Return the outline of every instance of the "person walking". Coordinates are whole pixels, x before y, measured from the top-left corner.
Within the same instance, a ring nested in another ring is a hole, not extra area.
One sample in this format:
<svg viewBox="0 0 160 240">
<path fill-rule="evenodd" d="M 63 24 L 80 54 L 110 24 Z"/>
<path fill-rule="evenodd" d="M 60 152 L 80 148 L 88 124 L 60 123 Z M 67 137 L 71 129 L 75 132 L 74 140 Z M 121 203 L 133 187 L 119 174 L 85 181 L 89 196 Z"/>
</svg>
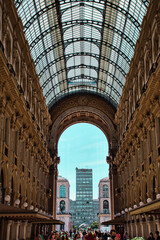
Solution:
<svg viewBox="0 0 160 240">
<path fill-rule="evenodd" d="M 41 235 L 39 234 L 33 239 L 36 240 L 42 240 Z"/>
<path fill-rule="evenodd" d="M 85 237 L 86 240 L 96 240 L 96 234 L 91 231 L 91 227 L 90 229 L 89 227 L 88 232 Z"/>
<path fill-rule="evenodd" d="M 160 240 L 159 231 L 156 231 L 155 234 L 155 240 Z"/>
<path fill-rule="evenodd" d="M 117 235 L 115 230 L 113 228 L 110 232 L 110 236 L 109 240 L 119 240 L 117 236 L 115 235 Z"/>
<path fill-rule="evenodd" d="M 155 239 L 152 232 L 150 232 L 148 239 L 149 240 L 155 240 Z"/>
</svg>

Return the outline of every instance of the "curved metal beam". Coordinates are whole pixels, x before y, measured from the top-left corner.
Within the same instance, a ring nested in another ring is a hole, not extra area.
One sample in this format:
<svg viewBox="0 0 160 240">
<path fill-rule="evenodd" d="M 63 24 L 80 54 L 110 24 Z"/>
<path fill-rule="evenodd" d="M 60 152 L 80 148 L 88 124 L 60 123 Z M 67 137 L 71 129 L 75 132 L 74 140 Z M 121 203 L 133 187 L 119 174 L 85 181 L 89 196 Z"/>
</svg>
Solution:
<svg viewBox="0 0 160 240">
<path fill-rule="evenodd" d="M 77 39 L 79 38 L 74 38 L 76 39 L 69 39 L 63 42 L 64 41 L 57 42 L 59 43 L 54 43 L 56 44 L 49 46 L 51 47 L 46 48 L 45 51 L 44 51 L 36 58 L 34 62 L 35 62 L 35 65 L 37 65 L 40 60 L 47 54 L 51 51 L 60 46 L 63 45 L 64 42 L 64 45 L 67 44 L 67 46 L 72 43 L 80 41 L 81 38 Z M 88 41 L 96 45 L 97 46 L 96 42 L 97 44 L 97 42 L 91 39 L 87 38 L 88 39 L 84 39 L 83 41 L 87 41 L 88 43 Z"/>
<path fill-rule="evenodd" d="M 75 7 L 80 6 L 88 7 L 96 9 L 98 11 L 103 15 L 103 9 L 96 7 L 92 5 L 89 5 L 84 2 L 83 3 L 79 2 L 77 2 L 77 5 L 70 6 L 61 10 L 61 15 L 63 15 L 67 10 Z M 87 0 L 86 2 L 88 2 Z"/>
<path fill-rule="evenodd" d="M 64 56 L 62 56 L 52 61 L 47 65 L 43 68 L 43 69 L 39 74 L 39 78 L 41 78 L 45 71 L 50 67 L 56 63 L 62 60 L 66 60 L 64 58 Z M 110 59 L 105 57 L 106 56 L 100 56 L 98 55 L 100 59 L 104 60 L 108 62 L 118 69 L 122 74 L 125 78 L 126 74 L 124 70 L 118 65 Z M 66 68 L 68 69 L 71 67 Z M 85 64 L 82 65 L 85 66 Z M 92 57 L 92 54 L 91 55 Z"/>
<path fill-rule="evenodd" d="M 109 43 L 102 40 L 101 43 L 102 41 L 102 45 L 106 45 L 105 46 L 110 48 L 114 51 L 116 52 L 124 58 L 128 64 L 130 64 L 130 60 L 131 61 L 126 54 L 123 53 L 120 49 L 113 45 Z M 70 39 L 75 41 L 73 42 L 80 41 L 86 41 L 92 43 L 94 43 L 96 46 L 98 42 L 98 45 L 100 45 L 100 42 L 93 38 L 76 38 L 78 39 L 74 38 L 76 39 Z M 71 40 L 67 39 L 68 46 L 70 44 L 72 44 L 68 42 Z M 70 54 L 68 54 L 64 56 L 67 56 L 68 55 L 68 58 Z M 94 55 L 97 56 L 97 54 Z M 70 53 L 73 54 L 75 53 Z M 79 53 L 78 55 L 80 55 Z M 102 55 L 101 57 L 103 57 Z"/>
<path fill-rule="evenodd" d="M 34 39 L 34 40 L 30 45 L 30 49 L 31 51 L 33 47 L 43 38 L 48 34 L 50 33 L 57 28 L 59 28 L 59 24 L 57 24 L 55 25 L 50 27 L 43 32 Z"/>
<path fill-rule="evenodd" d="M 23 1 L 24 0 L 16 0 L 15 2 L 16 8 L 19 8 Z"/>
<path fill-rule="evenodd" d="M 68 39 L 65 41 L 64 42 L 64 47 L 66 43 L 67 45 L 67 46 L 72 43 L 82 41 L 86 41 L 95 44 L 98 48 L 97 43 L 100 44 L 96 39 L 90 38 L 75 38 L 73 39 Z M 63 41 L 60 42 L 51 46 L 39 55 L 35 61 L 35 65 L 37 65 L 39 61 L 51 51 L 57 47 L 63 44 Z M 114 51 L 116 52 L 124 58 L 129 65 L 130 63 L 130 59 L 119 49 L 111 44 L 104 41 L 102 41 L 102 45 L 106 45 L 105 46 L 110 48 Z M 65 55 L 66 60 L 67 60 L 72 57 L 77 55 L 78 56 L 84 55 L 91 56 L 92 56 L 98 59 L 101 58 L 105 57 L 106 56 L 101 56 L 97 54 L 90 53 L 84 52 L 76 52 L 78 53 L 73 53 Z"/>
<path fill-rule="evenodd" d="M 27 29 L 33 24 L 36 19 L 37 21 L 37 17 L 38 18 L 46 12 L 53 9 L 55 6 L 56 8 L 56 4 L 57 3 L 53 2 L 51 4 L 44 7 L 45 8 L 39 9 L 41 10 L 35 13 L 37 14 L 35 14 L 28 20 L 24 26 L 24 31 L 25 33 Z"/>
<path fill-rule="evenodd" d="M 141 0 L 143 4 L 144 4 L 146 8 L 149 6 L 150 1 L 148 0 Z"/>
<path fill-rule="evenodd" d="M 131 14 L 121 7 L 111 2 L 106 1 L 108 2 L 105 3 L 107 8 L 108 7 L 109 7 L 114 9 L 126 16 L 127 16 L 127 17 L 140 32 L 140 25 L 139 23 Z M 54 7 L 55 7 L 55 3 L 53 3 L 45 7 L 38 12 L 36 12 L 36 14 L 32 16 L 24 26 L 24 32 L 26 32 L 26 31 L 36 19 L 42 15 L 42 14 L 51 9 Z M 74 2 L 71 0 L 69 1 L 67 1 L 67 3 L 70 2 Z M 84 0 L 84 2 L 88 2 L 88 0 Z M 101 25 L 103 24 L 101 21 Z M 64 26 L 63 24 L 62 22 L 62 26 Z M 67 22 L 68 24 L 69 22 L 69 21 Z M 75 21 L 70 21 L 72 22 L 73 22 Z M 97 21 L 92 21 L 95 22 Z"/>
<path fill-rule="evenodd" d="M 101 68 L 96 67 L 96 68 L 90 65 L 86 65 L 86 68 L 93 69 L 97 71 L 99 70 L 99 71 L 103 72 L 107 75 L 113 78 L 117 83 L 120 87 L 121 89 L 123 86 L 123 85 L 121 81 L 111 73 L 108 71 Z M 55 77 L 65 71 L 65 69 L 63 69 L 57 72 L 53 75 L 48 78 L 42 86 L 42 88 L 45 88 L 48 83 Z M 81 66 L 78 65 L 74 66 L 70 67 L 70 69 L 68 70 L 75 69 L 76 69 L 80 67 Z"/>
<path fill-rule="evenodd" d="M 105 81 L 101 79 L 98 79 L 98 82 L 104 83 L 105 85 L 109 87 L 115 89 L 113 90 L 118 97 L 122 96 L 120 94 L 112 85 Z M 87 78 L 85 79 L 90 80 L 96 82 L 97 82 L 97 78 L 92 77 L 88 75 L 84 75 L 84 79 Z M 68 81 L 73 81 L 78 79 L 82 79 L 81 75 L 77 76 L 71 78 L 68 78 Z"/>
<path fill-rule="evenodd" d="M 124 32 L 114 26 L 111 25 L 107 23 L 103 23 L 104 27 L 110 30 L 111 30 L 116 33 L 128 42 L 131 47 L 134 48 L 135 44 Z M 68 29 L 74 26 L 79 25 L 82 23 L 84 24 L 82 25 L 88 25 L 93 27 L 97 29 L 98 30 L 95 26 L 92 26 L 93 22 L 93 20 L 74 20 L 75 23 L 69 26 L 65 29 L 63 28 L 64 33 L 67 29 Z M 94 21 L 94 23 L 96 22 L 97 24 L 95 25 L 100 25 L 97 23 L 101 23 L 98 21 Z M 102 27 L 101 24 L 100 26 Z"/>
<path fill-rule="evenodd" d="M 82 20 L 82 24 L 85 25 L 90 26 L 88 27 L 95 28 L 100 34 L 101 36 L 102 32 L 102 26 L 99 27 L 98 25 L 98 27 L 94 25 L 90 24 L 92 23 L 87 23 L 83 22 L 86 20 Z M 75 24 L 69 25 L 71 26 L 63 27 L 62 31 L 63 29 L 63 34 L 69 29 L 74 27 L 78 25 L 82 25 L 78 23 L 73 23 Z"/>
<path fill-rule="evenodd" d="M 120 97 L 121 96 L 117 90 L 108 83 L 100 79 L 99 79 L 101 82 L 107 84 L 105 85 L 111 88 L 111 86 L 113 90 L 118 97 Z M 50 88 L 48 92 L 45 94 L 45 98 L 47 98 L 54 89 L 58 86 L 59 86 L 59 83 L 58 83 L 53 86 L 55 87 Z M 87 87 L 89 86 L 93 88 L 96 88 L 102 90 L 96 86 L 92 86 L 87 84 L 82 84 L 84 83 L 80 84 L 81 85 L 83 85 Z M 92 77 L 88 76 L 86 77 L 89 77 L 92 81 Z M 69 80 L 67 79 L 65 79 L 61 82 Z M 80 76 L 76 76 L 79 77 L 80 80 L 82 78 Z M 68 88 L 72 87 L 71 84 Z M 74 88 L 76 87 L 74 86 L 73 86 Z M 95 79 L 97 80 L 96 77 Z"/>
<path fill-rule="evenodd" d="M 134 49 L 135 43 L 123 32 L 115 27 L 109 24 L 105 23 L 104 22 L 104 26 L 110 30 L 111 30 L 116 33 L 124 39 L 125 39 L 128 44 Z M 48 34 L 55 30 L 55 29 L 59 27 L 59 24 L 57 24 L 55 25 L 51 27 L 50 27 L 43 32 L 35 38 L 33 42 L 30 45 L 31 51 L 33 47 L 44 37 Z M 87 25 L 90 21 L 90 24 L 93 24 L 93 22 L 97 22 L 98 24 L 98 21 L 87 20 L 83 20 L 83 23 Z M 78 24 L 80 24 L 81 20 L 80 21 L 76 21 L 75 25 Z M 71 28 L 73 26 L 72 24 Z M 97 40 L 101 41 L 98 39 L 97 39 Z M 57 42 L 56 44 L 58 44 Z"/>
</svg>

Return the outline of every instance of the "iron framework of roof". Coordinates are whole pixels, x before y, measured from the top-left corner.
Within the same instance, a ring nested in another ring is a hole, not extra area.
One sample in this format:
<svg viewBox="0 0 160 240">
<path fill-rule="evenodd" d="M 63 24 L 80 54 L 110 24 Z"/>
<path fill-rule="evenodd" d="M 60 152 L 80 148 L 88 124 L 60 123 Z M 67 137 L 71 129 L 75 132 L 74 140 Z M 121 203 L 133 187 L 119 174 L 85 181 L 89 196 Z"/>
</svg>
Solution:
<svg viewBox="0 0 160 240">
<path fill-rule="evenodd" d="M 140 33 L 142 21 L 149 5 L 149 0 L 56 0 L 15 0 L 15 5 L 23 23 L 25 35 L 30 47 L 32 57 L 35 63 L 37 73 L 40 79 L 40 83 L 43 89 L 43 93 L 46 99 L 46 102 L 49 107 L 58 99 L 67 94 L 84 91 L 102 95 L 116 107 L 119 101 L 125 81 L 126 74 L 128 73 L 131 59 L 133 57 L 135 45 Z"/>
</svg>

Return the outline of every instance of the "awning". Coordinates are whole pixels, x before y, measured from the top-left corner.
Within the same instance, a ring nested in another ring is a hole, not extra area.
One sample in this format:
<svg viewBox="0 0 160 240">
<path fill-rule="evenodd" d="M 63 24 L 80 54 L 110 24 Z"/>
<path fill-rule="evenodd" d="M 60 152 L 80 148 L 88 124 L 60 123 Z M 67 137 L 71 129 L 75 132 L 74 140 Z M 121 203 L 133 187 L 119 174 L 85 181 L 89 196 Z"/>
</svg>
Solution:
<svg viewBox="0 0 160 240">
<path fill-rule="evenodd" d="M 136 215 L 145 213 L 148 214 L 159 214 L 160 212 L 160 199 L 157 199 L 149 203 L 142 205 L 144 206 L 137 207 L 137 208 L 130 211 L 130 215 Z"/>
<path fill-rule="evenodd" d="M 25 209 L 23 209 L 16 207 L 10 206 L 6 204 L 0 204 L 0 218 L 6 218 L 9 220 L 14 220 L 12 221 L 21 220 L 27 220 L 32 223 L 40 223 L 48 225 L 52 225 L 59 224 L 64 225 L 64 222 L 60 221 L 61 220 L 54 219 L 46 214 L 38 213 L 37 212 Z"/>
<path fill-rule="evenodd" d="M 120 217 L 118 218 L 117 218 L 107 221 L 101 223 L 101 225 L 107 225 L 105 226 L 112 225 L 123 225 L 125 222 L 124 218 Z"/>
<path fill-rule="evenodd" d="M 52 225 L 62 225 L 66 224 L 62 221 L 55 219 L 51 219 L 53 220 L 45 221 L 40 221 L 32 222 L 33 224 L 37 224 L 37 223 L 41 224 Z"/>
</svg>

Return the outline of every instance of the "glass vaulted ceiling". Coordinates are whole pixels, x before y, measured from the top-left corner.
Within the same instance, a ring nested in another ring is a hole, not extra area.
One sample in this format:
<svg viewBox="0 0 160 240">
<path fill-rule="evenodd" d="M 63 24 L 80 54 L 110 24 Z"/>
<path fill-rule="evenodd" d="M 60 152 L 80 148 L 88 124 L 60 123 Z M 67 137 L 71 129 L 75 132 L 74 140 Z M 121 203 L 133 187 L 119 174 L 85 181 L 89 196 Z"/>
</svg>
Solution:
<svg viewBox="0 0 160 240">
<path fill-rule="evenodd" d="M 54 102 L 65 94 L 81 91 L 87 91 L 100 94 L 106 98 L 116 107 L 119 101 L 125 81 L 125 77 L 129 70 L 129 65 L 134 53 L 135 45 L 141 29 L 141 23 L 149 5 L 149 0 L 15 0 L 15 4 L 24 26 L 24 32 L 30 46 L 31 54 L 33 58 L 47 104 L 50 107 Z"/>
</svg>

